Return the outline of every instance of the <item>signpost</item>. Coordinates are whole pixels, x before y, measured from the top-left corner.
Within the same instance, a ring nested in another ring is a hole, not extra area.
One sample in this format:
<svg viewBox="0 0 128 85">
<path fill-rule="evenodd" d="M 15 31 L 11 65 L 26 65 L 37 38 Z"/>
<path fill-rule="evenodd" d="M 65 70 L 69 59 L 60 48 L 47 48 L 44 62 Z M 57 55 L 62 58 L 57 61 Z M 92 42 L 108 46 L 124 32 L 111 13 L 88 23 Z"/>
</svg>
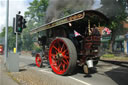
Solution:
<svg viewBox="0 0 128 85">
<path fill-rule="evenodd" d="M 5 65 L 8 57 L 8 23 L 9 19 L 8 21 L 9 13 L 9 0 L 7 0 L 6 3 L 7 3 L 6 12 L 6 24 L 5 37 L 5 52 L 4 63 Z"/>
</svg>

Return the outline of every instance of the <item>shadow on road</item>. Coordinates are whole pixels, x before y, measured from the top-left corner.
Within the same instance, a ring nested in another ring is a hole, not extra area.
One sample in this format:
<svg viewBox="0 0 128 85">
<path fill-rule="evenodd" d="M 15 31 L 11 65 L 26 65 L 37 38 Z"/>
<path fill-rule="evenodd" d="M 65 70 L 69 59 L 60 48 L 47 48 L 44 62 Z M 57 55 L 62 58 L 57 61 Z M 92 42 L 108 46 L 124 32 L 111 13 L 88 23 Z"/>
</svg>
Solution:
<svg viewBox="0 0 128 85">
<path fill-rule="evenodd" d="M 36 64 L 34 63 L 32 63 L 27 66 L 36 67 Z"/>
<path fill-rule="evenodd" d="M 100 60 L 107 63 L 115 64 L 113 65 L 119 65 L 119 66 L 128 68 L 128 62 L 117 61 L 107 60 Z"/>
<path fill-rule="evenodd" d="M 71 75 L 81 74 L 85 75 L 82 77 L 87 78 L 85 77 L 91 78 L 93 76 L 91 75 L 97 73 L 97 68 L 93 67 L 95 68 L 91 68 L 90 67 L 89 72 L 88 74 L 84 72 L 83 67 L 77 66 L 74 71 Z"/>
<path fill-rule="evenodd" d="M 26 71 L 28 69 L 19 69 L 20 73 L 22 71 Z"/>
<path fill-rule="evenodd" d="M 115 68 L 111 69 L 113 70 L 107 71 L 104 73 L 113 80 L 119 85 L 128 85 L 128 62 L 114 61 L 110 61 L 112 60 L 108 61 L 110 60 L 101 60 L 104 62 L 109 63 L 113 65 L 117 65 L 121 67 Z"/>
<path fill-rule="evenodd" d="M 41 68 L 45 67 L 46 66 L 50 68 L 49 64 L 46 62 L 44 63 L 43 63 Z M 28 66 L 33 67 L 37 67 L 36 64 L 37 63 L 30 63 L 32 64 L 28 64 Z"/>
<path fill-rule="evenodd" d="M 128 69 L 126 68 L 120 67 L 106 72 L 104 73 L 113 80 L 119 85 L 128 85 Z"/>
</svg>

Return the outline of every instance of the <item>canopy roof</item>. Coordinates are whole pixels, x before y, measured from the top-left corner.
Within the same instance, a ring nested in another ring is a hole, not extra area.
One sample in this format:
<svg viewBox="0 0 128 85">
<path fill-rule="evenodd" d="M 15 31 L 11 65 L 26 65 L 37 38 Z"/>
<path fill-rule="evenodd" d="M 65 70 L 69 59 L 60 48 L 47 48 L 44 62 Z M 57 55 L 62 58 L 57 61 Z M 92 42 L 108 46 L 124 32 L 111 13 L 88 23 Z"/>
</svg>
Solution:
<svg viewBox="0 0 128 85">
<path fill-rule="evenodd" d="M 107 22 L 108 22 L 108 18 L 103 14 L 97 11 L 93 10 L 87 10 L 85 11 L 81 11 L 70 15 L 56 20 L 54 21 L 50 21 L 52 22 L 43 25 L 39 27 L 32 30 L 31 31 L 30 33 L 32 34 L 37 33 L 43 30 L 45 30 L 58 26 L 72 22 L 82 19 L 88 18 L 92 18 L 96 16 L 98 20 L 99 18 L 99 21 L 103 21 L 103 20 Z"/>
</svg>

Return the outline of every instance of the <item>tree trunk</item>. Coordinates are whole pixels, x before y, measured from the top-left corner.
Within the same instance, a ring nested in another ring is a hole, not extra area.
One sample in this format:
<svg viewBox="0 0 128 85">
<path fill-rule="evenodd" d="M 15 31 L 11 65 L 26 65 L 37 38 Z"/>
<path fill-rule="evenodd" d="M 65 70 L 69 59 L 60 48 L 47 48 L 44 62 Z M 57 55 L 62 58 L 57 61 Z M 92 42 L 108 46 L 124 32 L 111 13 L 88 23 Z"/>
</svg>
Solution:
<svg viewBox="0 0 128 85">
<path fill-rule="evenodd" d="M 109 50 L 112 54 L 113 50 L 114 40 L 111 40 L 109 46 Z"/>
<path fill-rule="evenodd" d="M 116 34 L 115 32 L 114 34 L 115 30 L 112 30 L 112 31 L 111 35 L 112 33 L 111 38 L 109 45 L 109 51 L 112 52 L 113 52 L 113 46 L 115 42 Z"/>
</svg>

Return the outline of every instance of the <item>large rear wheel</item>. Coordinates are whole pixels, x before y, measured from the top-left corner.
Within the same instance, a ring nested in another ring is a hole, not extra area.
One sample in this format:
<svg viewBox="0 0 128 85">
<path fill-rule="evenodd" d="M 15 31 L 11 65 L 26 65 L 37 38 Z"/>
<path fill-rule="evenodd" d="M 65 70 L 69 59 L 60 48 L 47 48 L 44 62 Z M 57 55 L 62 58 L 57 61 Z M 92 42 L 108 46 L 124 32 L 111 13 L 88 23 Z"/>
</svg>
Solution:
<svg viewBox="0 0 128 85">
<path fill-rule="evenodd" d="M 66 38 L 57 38 L 54 40 L 53 41 L 50 46 L 49 53 L 49 59 L 50 65 L 54 73 L 55 72 L 57 74 L 61 75 L 65 75 L 71 73 L 72 73 L 72 72 L 76 66 L 77 56 L 76 48 L 75 47 L 71 40 L 70 40 Z"/>
</svg>

